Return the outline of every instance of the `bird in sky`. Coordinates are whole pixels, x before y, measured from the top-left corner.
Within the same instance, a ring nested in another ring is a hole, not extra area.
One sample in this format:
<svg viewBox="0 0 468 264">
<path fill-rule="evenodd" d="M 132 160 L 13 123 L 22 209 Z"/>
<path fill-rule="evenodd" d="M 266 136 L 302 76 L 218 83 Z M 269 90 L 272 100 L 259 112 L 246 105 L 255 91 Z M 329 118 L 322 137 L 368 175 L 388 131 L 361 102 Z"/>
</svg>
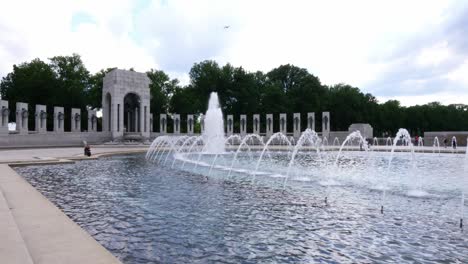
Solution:
<svg viewBox="0 0 468 264">
<path fill-rule="evenodd" d="M 230 27 L 231 26 L 228 25 L 224 26 L 224 29 L 229 29 Z"/>
</svg>

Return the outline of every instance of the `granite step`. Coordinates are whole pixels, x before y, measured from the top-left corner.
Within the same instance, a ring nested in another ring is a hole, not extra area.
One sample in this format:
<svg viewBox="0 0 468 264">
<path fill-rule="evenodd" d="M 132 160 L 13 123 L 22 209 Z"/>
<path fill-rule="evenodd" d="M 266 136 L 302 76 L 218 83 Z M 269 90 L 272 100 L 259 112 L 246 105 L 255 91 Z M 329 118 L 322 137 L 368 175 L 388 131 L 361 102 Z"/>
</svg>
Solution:
<svg viewBox="0 0 468 264">
<path fill-rule="evenodd" d="M 18 264 L 32 264 L 33 262 L 24 240 L 20 232 L 12 214 L 10 210 L 15 208 L 10 208 L 5 198 L 1 189 L 0 190 L 0 255 L 1 263 Z"/>
</svg>

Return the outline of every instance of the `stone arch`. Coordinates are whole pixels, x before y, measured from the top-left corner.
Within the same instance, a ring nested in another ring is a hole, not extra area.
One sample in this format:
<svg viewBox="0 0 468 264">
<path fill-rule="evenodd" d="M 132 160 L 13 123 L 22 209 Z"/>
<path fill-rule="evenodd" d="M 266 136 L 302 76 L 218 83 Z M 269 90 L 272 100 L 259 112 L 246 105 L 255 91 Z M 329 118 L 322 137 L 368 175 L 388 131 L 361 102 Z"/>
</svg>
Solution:
<svg viewBox="0 0 468 264">
<path fill-rule="evenodd" d="M 123 121 L 125 132 L 141 132 L 141 126 L 140 122 L 141 114 L 141 97 L 138 93 L 134 92 L 128 92 L 123 99 L 123 113 L 124 121 Z"/>
<path fill-rule="evenodd" d="M 127 132 L 129 138 L 131 137 L 136 138 L 149 138 L 150 134 L 150 126 L 149 128 L 150 116 L 149 110 L 150 102 L 150 91 L 149 87 L 150 81 L 146 74 L 130 71 L 115 69 L 105 75 L 103 82 L 103 113 L 103 121 L 109 129 L 105 130 L 110 132 L 113 140 L 122 140 Z M 108 92 L 111 97 L 110 104 L 106 103 L 106 98 Z M 133 135 L 133 133 L 138 133 L 138 135 Z M 129 112 L 131 115 L 129 119 Z"/>
</svg>

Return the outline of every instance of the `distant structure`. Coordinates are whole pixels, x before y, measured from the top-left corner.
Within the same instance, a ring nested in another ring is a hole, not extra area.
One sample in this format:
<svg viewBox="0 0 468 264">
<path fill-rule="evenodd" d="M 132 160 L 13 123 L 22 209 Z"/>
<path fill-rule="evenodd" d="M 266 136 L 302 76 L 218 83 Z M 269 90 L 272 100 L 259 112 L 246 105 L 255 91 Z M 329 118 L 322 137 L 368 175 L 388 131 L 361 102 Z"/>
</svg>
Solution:
<svg viewBox="0 0 468 264">
<path fill-rule="evenodd" d="M 98 130 L 98 112 L 94 109 L 65 109 L 61 106 L 49 106 L 52 111 L 47 112 L 48 106 L 43 105 L 28 106 L 27 102 L 18 102 L 14 103 L 4 100 L 0 100 L 0 147 L 61 146 L 82 145 L 84 141 L 93 144 L 114 144 L 121 142 L 138 144 L 145 143 L 149 140 L 162 135 L 193 135 L 204 130 L 204 116 L 191 113 L 150 113 L 150 79 L 143 73 L 118 69 L 114 69 L 105 75 L 103 80 L 102 103 L 102 129 Z M 342 142 L 351 131 L 360 130 L 364 137 L 373 139 L 373 130 L 369 124 L 352 124 L 347 131 L 331 131 L 331 112 L 310 113 L 286 113 L 244 114 L 237 116 L 227 113 L 224 124 L 227 136 L 237 134 L 241 136 L 253 133 L 263 136 L 266 140 L 276 132 L 281 132 L 289 138 L 293 137 L 298 140 L 303 130 L 307 129 L 317 130 L 318 135 L 329 141 L 337 139 Z M 9 131 L 9 116 L 15 116 L 16 131 Z M 53 131 L 47 131 L 47 122 L 53 122 Z M 65 130 L 65 117 L 70 126 Z M 35 113 L 29 113 L 28 109 L 35 109 Z M 9 110 L 14 105 L 14 113 Z M 35 122 L 28 122 L 30 118 Z M 160 124 L 154 127 L 155 122 Z"/>
<path fill-rule="evenodd" d="M 138 139 L 142 138 L 149 139 L 150 135 L 150 115 L 149 111 L 150 103 L 150 91 L 149 87 L 150 81 L 146 74 L 127 70 L 114 69 L 105 75 L 103 82 L 103 87 L 102 106 L 103 114 L 102 118 L 103 124 L 103 131 L 107 131 L 111 132 L 112 140 L 131 139 Z"/>
</svg>

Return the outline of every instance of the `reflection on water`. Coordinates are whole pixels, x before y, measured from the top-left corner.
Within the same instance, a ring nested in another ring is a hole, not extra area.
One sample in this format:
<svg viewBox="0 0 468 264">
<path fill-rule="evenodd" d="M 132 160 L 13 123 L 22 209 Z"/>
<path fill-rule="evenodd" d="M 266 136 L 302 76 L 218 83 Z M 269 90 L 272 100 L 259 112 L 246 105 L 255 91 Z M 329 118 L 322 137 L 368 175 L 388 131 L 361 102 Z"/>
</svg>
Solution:
<svg viewBox="0 0 468 264">
<path fill-rule="evenodd" d="M 99 160 L 79 162 L 75 164 L 18 168 L 19 173 L 99 242 L 125 263 L 219 263 L 308 263 L 319 262 L 352 263 L 410 263 L 415 262 L 438 263 L 459 263 L 468 261 L 468 236 L 458 228 L 459 200 L 449 196 L 422 198 L 410 198 L 404 195 L 390 194 L 385 199 L 386 212 L 382 215 L 379 211 L 381 192 L 348 184 L 324 186 L 314 182 L 294 183 L 285 190 L 265 184 L 252 184 L 250 180 L 225 179 L 218 177 L 208 177 L 177 169 L 182 163 L 176 163 L 174 169 L 146 163 L 143 154 L 111 157 Z M 329 207 L 324 205 L 324 196 L 328 196 Z"/>
</svg>

